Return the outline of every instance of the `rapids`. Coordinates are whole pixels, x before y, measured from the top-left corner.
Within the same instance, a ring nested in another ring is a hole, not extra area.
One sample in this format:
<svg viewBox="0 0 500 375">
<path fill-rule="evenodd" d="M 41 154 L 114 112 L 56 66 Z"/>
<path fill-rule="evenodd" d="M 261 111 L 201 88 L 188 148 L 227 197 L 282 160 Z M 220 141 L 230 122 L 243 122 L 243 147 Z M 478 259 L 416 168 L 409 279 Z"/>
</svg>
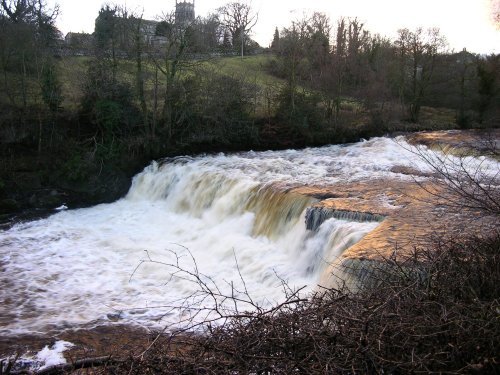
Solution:
<svg viewBox="0 0 500 375">
<path fill-rule="evenodd" d="M 292 186 L 334 186 L 337 182 L 387 178 L 411 178 L 390 171 L 396 164 L 425 170 L 426 166 L 414 155 L 401 147 L 402 139 L 376 138 L 351 145 L 271 152 L 249 152 L 240 154 L 174 158 L 153 163 L 135 177 L 128 195 L 117 202 L 84 209 L 61 211 L 45 219 L 18 224 L 0 234 L 0 335 L 57 332 L 66 328 L 89 327 L 99 324 L 124 323 L 158 327 L 177 322 L 182 325 L 187 309 L 181 315 L 172 307 L 196 304 L 200 308 L 210 308 L 214 302 L 200 293 L 196 279 L 224 295 L 243 295 L 246 289 L 255 303 L 263 306 L 283 299 L 282 281 L 286 281 L 291 288 L 307 287 L 303 291 L 313 290 L 326 265 L 379 224 L 378 220 L 361 222 L 323 215 L 311 231 L 306 228 L 306 210 L 318 200 L 289 192 Z M 250 308 L 242 302 L 241 309 Z"/>
</svg>

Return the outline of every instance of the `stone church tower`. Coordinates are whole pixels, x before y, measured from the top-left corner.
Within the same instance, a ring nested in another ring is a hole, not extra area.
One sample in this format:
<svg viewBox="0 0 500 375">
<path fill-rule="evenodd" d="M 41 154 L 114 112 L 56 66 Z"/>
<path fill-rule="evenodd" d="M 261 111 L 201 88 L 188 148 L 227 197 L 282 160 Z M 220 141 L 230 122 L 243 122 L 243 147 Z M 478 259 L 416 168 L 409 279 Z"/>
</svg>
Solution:
<svg viewBox="0 0 500 375">
<path fill-rule="evenodd" d="M 176 0 L 175 21 L 176 25 L 186 25 L 192 23 L 195 19 L 195 0 L 189 0 L 191 1 L 184 0 L 182 1 Z"/>
</svg>

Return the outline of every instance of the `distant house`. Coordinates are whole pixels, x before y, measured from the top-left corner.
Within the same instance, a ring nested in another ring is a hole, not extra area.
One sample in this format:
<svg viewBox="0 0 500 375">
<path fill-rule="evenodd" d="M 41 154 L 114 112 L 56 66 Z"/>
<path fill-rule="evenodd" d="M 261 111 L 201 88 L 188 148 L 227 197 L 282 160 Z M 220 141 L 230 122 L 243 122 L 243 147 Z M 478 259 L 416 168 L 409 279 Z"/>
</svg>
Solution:
<svg viewBox="0 0 500 375">
<path fill-rule="evenodd" d="M 160 23 L 161 22 L 149 20 L 142 20 L 141 25 L 141 32 L 145 41 L 146 41 L 148 45 L 159 46 L 166 44 L 167 42 L 166 37 L 158 35 L 157 28 Z"/>
<path fill-rule="evenodd" d="M 156 30 L 159 22 L 150 20 L 142 20 L 141 23 L 141 32 L 143 35 L 145 40 L 149 40 L 155 37 L 156 35 Z"/>
</svg>

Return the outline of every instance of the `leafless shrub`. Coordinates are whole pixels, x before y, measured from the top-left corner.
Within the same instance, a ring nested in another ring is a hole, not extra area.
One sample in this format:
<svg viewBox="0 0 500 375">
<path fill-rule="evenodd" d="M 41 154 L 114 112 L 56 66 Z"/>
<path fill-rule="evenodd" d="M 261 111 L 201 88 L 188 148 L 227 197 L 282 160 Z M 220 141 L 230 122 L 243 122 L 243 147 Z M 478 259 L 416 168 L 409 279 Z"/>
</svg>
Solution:
<svg viewBox="0 0 500 375">
<path fill-rule="evenodd" d="M 435 151 L 431 151 L 425 147 L 417 146 L 408 149 L 422 160 L 429 169 L 433 178 L 429 181 L 416 179 L 415 182 L 439 203 L 455 211 L 469 210 L 477 212 L 483 215 L 491 215 L 496 216 L 500 215 L 500 171 L 498 160 L 500 153 L 497 140 L 491 135 L 486 134 L 471 142 L 464 142 L 457 147 L 450 147 L 440 144 L 434 147 Z"/>
<path fill-rule="evenodd" d="M 455 209 L 464 209 L 478 210 L 487 214 L 500 215 L 500 169 L 488 170 L 485 166 L 487 159 L 483 158 L 480 160 L 474 158 L 450 156 L 446 154 L 426 154 L 420 153 L 421 158 L 431 167 L 436 176 L 431 185 L 420 184 L 427 192 L 437 197 L 440 201 L 444 201 L 446 205 Z"/>
<path fill-rule="evenodd" d="M 493 374 L 500 366 L 497 350 L 500 344 L 500 324 L 498 320 L 500 289 L 500 233 L 491 238 L 475 239 L 465 242 L 443 241 L 431 249 L 418 249 L 404 261 L 388 260 L 394 270 L 375 288 L 370 288 L 354 294 L 342 289 L 329 289 L 305 299 L 294 294 L 283 303 L 269 309 L 235 313 L 218 326 L 207 321 L 205 334 L 198 336 L 181 336 L 160 340 L 139 358 L 132 359 L 119 367 L 118 373 L 142 374 L 146 373 L 159 374 L 199 373 L 208 374 L 265 374 L 388 373 L 436 372 L 465 373 L 476 371 Z"/>
</svg>

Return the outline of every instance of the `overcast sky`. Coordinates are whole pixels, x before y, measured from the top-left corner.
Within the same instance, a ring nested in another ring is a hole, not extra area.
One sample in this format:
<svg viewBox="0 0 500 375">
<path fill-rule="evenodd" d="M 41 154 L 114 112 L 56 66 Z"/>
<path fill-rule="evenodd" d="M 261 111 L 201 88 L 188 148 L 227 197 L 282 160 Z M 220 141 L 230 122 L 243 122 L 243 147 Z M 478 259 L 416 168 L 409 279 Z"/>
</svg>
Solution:
<svg viewBox="0 0 500 375">
<path fill-rule="evenodd" d="M 500 53 L 500 31 L 495 29 L 492 19 L 490 2 L 494 1 L 498 4 L 500 0 L 253 0 L 252 5 L 259 14 L 259 21 L 253 31 L 253 38 L 263 46 L 268 46 L 272 38 L 275 27 L 281 28 L 289 25 L 291 21 L 302 18 L 304 13 L 315 11 L 323 12 L 330 16 L 333 25 L 340 16 L 356 17 L 365 23 L 365 28 L 372 32 L 394 38 L 398 29 L 404 27 L 412 29 L 419 26 L 428 27 L 439 27 L 448 40 L 451 49 L 460 50 L 465 47 L 470 51 L 480 53 Z M 77 32 L 93 32 L 94 21 L 102 4 L 108 1 L 102 0 L 58 0 L 61 12 L 58 22 L 59 29 L 65 34 L 70 31 Z M 168 13 L 175 8 L 175 0 L 119 0 L 108 2 L 127 6 L 127 8 L 140 13 L 144 12 L 144 19 L 157 19 L 163 12 Z M 228 2 L 228 0 L 196 0 L 196 16 L 204 16 Z"/>
</svg>

